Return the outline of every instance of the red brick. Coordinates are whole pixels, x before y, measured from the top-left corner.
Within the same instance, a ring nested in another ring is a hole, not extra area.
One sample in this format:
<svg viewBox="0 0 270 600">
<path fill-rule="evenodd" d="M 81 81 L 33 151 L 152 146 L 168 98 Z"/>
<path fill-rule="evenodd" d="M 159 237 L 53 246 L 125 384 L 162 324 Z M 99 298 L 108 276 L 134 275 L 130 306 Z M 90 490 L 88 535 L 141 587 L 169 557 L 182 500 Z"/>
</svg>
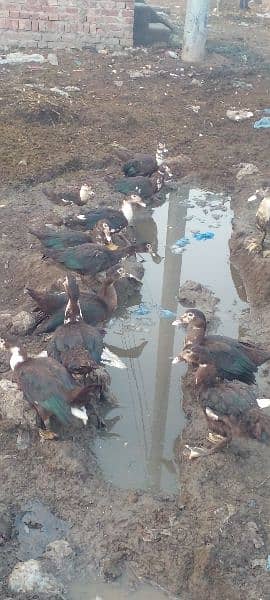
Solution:
<svg viewBox="0 0 270 600">
<path fill-rule="evenodd" d="M 45 31 L 48 32 L 56 32 L 57 30 L 57 22 L 53 21 L 49 21 L 45 22 Z"/>
<path fill-rule="evenodd" d="M 3 29 L 8 28 L 8 21 L 5 17 L 1 17 L 0 20 L 0 29 Z"/>
</svg>

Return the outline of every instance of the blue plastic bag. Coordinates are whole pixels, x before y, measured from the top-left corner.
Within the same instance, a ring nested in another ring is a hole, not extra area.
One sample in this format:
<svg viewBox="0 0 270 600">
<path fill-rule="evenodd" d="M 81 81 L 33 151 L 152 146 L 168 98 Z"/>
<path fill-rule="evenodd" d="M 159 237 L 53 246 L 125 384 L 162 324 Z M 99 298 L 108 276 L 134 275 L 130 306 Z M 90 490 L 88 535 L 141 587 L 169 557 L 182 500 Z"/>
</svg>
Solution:
<svg viewBox="0 0 270 600">
<path fill-rule="evenodd" d="M 266 128 L 270 128 L 270 117 L 264 117 L 254 123 L 254 127 L 255 129 Z"/>
<path fill-rule="evenodd" d="M 151 312 L 149 308 L 142 304 L 141 304 L 131 312 L 137 316 L 144 316 L 150 313 Z"/>
<path fill-rule="evenodd" d="M 168 309 L 166 309 L 160 308 L 160 315 L 162 318 L 171 319 L 175 319 L 176 317 L 176 313 L 173 312 Z"/>
<path fill-rule="evenodd" d="M 189 244 L 190 244 L 190 242 L 189 238 L 185 237 L 184 237 L 182 238 L 181 238 L 174 243 L 174 245 L 180 247 L 184 247 Z"/>
<path fill-rule="evenodd" d="M 204 241 L 209 239 L 213 239 L 215 235 L 214 232 L 207 231 L 205 232 L 197 232 L 193 234 L 193 236 L 196 240 L 200 241 Z"/>
</svg>

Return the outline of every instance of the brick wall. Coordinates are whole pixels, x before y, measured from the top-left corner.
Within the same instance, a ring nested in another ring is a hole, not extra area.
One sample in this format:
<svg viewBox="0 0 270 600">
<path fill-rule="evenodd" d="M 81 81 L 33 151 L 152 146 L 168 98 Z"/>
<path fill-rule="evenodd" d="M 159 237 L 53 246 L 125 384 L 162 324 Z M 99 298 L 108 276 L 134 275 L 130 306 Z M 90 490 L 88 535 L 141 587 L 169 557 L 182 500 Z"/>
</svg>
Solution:
<svg viewBox="0 0 270 600">
<path fill-rule="evenodd" d="M 29 48 L 72 48 L 97 47 L 118 48 L 132 46 L 133 36 L 134 0 L 13 0 L 0 0 L 0 48 L 6 50 L 16 47 Z"/>
</svg>

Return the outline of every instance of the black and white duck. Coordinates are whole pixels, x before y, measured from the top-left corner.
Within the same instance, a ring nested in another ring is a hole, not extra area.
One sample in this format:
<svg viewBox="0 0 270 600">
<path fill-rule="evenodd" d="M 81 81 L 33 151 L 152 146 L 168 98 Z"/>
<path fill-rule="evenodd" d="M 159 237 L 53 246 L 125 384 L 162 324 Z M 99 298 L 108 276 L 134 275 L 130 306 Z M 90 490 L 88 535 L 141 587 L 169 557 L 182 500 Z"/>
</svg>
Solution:
<svg viewBox="0 0 270 600">
<path fill-rule="evenodd" d="M 164 163 L 165 157 L 168 151 L 164 143 L 158 143 L 155 156 L 148 153 L 136 153 L 132 155 L 124 164 L 122 168 L 123 173 L 126 177 L 145 176 L 150 176 L 159 169 L 160 166 Z"/>
<path fill-rule="evenodd" d="M 219 374 L 215 364 L 212 360 L 210 353 L 204 347 L 194 346 L 192 350 L 197 356 L 196 361 L 199 367 L 195 373 L 195 379 L 197 398 L 201 405 L 210 430 L 208 438 L 214 445 L 211 449 L 195 448 L 187 446 L 190 459 L 215 453 L 227 445 L 236 437 L 254 438 L 258 441 L 270 444 L 270 417 L 263 412 L 262 407 L 270 406 L 270 400 L 257 398 L 257 389 L 239 381 L 220 381 Z M 187 348 L 183 353 L 191 351 Z"/>
<path fill-rule="evenodd" d="M 174 364 L 182 360 L 194 364 L 194 355 L 191 348 L 195 345 L 201 345 L 210 352 L 211 357 L 215 364 L 219 374 L 223 378 L 231 380 L 236 379 L 248 383 L 253 383 L 255 379 L 255 375 L 258 367 L 270 359 L 270 353 L 251 343 L 239 341 L 235 339 L 220 335 L 206 335 L 206 319 L 204 313 L 196 309 L 188 309 L 182 316 L 174 321 L 173 325 L 187 325 L 184 350 L 188 350 L 187 351 L 183 360 L 183 352 L 173 360 Z M 188 353 L 189 348 L 192 351 Z"/>
<path fill-rule="evenodd" d="M 82 292 L 80 295 L 80 304 L 83 318 L 86 323 L 93 325 L 103 325 L 112 315 L 118 305 L 118 299 L 115 284 L 118 279 L 127 277 L 135 280 L 141 284 L 141 281 L 136 279 L 134 275 L 126 272 L 121 266 L 108 274 L 102 283 L 98 292 Z M 49 318 L 42 322 L 37 328 L 37 333 L 47 333 L 53 331 L 64 322 L 65 309 L 68 299 L 66 292 L 52 291 L 39 291 L 29 288 L 25 289 L 37 305 L 35 312 L 41 311 L 41 315 L 42 321 L 47 315 Z"/>
<path fill-rule="evenodd" d="M 93 209 L 75 216 L 67 217 L 65 220 L 65 224 L 69 227 L 79 226 L 91 231 L 99 221 L 106 221 L 110 228 L 111 233 L 118 232 L 127 227 L 132 222 L 134 215 L 134 205 L 145 207 L 145 204 L 138 194 L 131 194 L 128 198 L 124 199 L 120 210 L 106 207 L 104 207 Z"/>
<path fill-rule="evenodd" d="M 41 241 L 42 245 L 47 249 L 60 250 L 64 250 L 69 247 L 78 246 L 82 244 L 89 243 L 112 244 L 112 240 L 108 223 L 105 221 L 99 221 L 95 226 L 93 230 L 85 232 L 78 230 L 63 229 L 59 230 L 54 230 L 47 227 L 41 230 L 30 228 L 29 232 Z"/>
<path fill-rule="evenodd" d="M 89 200 L 91 198 L 95 195 L 93 189 L 87 184 L 83 184 L 80 188 L 64 189 L 63 191 L 55 192 L 44 187 L 42 191 L 51 202 L 58 204 L 73 204 L 82 205 L 86 204 Z"/>
<path fill-rule="evenodd" d="M 137 253 L 148 252 L 152 255 L 155 255 L 150 244 L 147 243 L 143 244 L 132 244 L 114 250 L 94 244 L 83 244 L 79 246 L 67 248 L 66 250 L 61 251 L 51 250 L 47 250 L 45 256 L 54 260 L 71 270 L 76 271 L 81 274 L 94 276 L 99 273 L 106 271 L 128 256 L 134 255 Z"/>
<path fill-rule="evenodd" d="M 101 363 L 121 369 L 126 368 L 124 363 L 104 345 L 104 331 L 86 323 L 83 319 L 80 303 L 80 294 L 78 285 L 76 279 L 73 275 L 68 274 L 64 282 L 64 286 L 68 300 L 65 311 L 64 324 L 57 328 L 48 347 L 48 355 L 57 360 L 66 367 L 69 372 L 73 374 L 89 374 Z"/>
<path fill-rule="evenodd" d="M 265 240 L 267 234 L 270 230 L 270 189 L 269 184 L 264 184 L 260 189 L 256 190 L 255 194 L 250 197 L 248 201 L 260 200 L 260 203 L 256 213 L 256 217 L 255 218 L 257 227 L 262 234 L 260 241 L 254 240 L 249 241 L 247 248 L 250 253 L 259 253 L 263 252 L 263 248 Z"/>
<path fill-rule="evenodd" d="M 58 436 L 47 429 L 47 422 L 50 417 L 54 415 L 61 424 L 68 426 L 72 421 L 73 416 L 81 419 L 85 425 L 88 420 L 84 404 L 87 398 L 89 387 L 78 385 L 71 376 L 64 366 L 52 358 L 44 357 L 31 358 L 27 356 L 27 352 L 18 346 L 14 346 L 10 348 L 11 353 L 10 366 L 14 373 L 15 379 L 25 398 L 36 412 L 37 416 L 37 420 L 41 437 L 47 439 L 53 439 Z"/>
<path fill-rule="evenodd" d="M 165 180 L 166 174 L 169 178 L 171 175 L 169 168 L 164 165 L 159 168 L 151 177 L 137 176 L 129 177 L 125 177 L 114 181 L 114 190 L 125 195 L 137 194 L 145 200 L 151 200 L 155 194 L 159 192 L 162 188 Z"/>
</svg>

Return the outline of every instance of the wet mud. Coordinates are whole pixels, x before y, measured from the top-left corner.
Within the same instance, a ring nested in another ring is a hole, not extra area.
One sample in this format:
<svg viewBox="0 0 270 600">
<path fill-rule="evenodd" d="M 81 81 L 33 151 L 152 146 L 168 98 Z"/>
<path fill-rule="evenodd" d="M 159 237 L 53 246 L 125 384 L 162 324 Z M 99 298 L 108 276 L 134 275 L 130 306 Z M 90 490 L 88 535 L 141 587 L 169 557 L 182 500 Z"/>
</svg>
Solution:
<svg viewBox="0 0 270 600">
<path fill-rule="evenodd" d="M 216 304 L 203 298 L 212 330 L 254 341 L 268 349 L 270 341 L 269 282 L 270 258 L 250 255 L 245 248 L 248 240 L 256 235 L 255 204 L 246 200 L 269 175 L 269 132 L 253 130 L 253 119 L 235 124 L 225 117 L 231 107 L 251 109 L 260 119 L 262 109 L 269 108 L 269 32 L 265 22 L 252 14 L 239 20 L 231 5 L 224 16 L 210 21 L 210 37 L 215 47 L 223 45 L 223 52 L 212 51 L 203 67 L 184 66 L 159 49 L 130 53 L 126 56 L 95 55 L 89 52 L 58 54 L 59 68 L 46 64 L 33 69 L 28 66 L 1 69 L 1 196 L 0 201 L 1 243 L 1 336 L 5 337 L 14 314 L 33 307 L 24 293 L 25 286 L 47 288 L 64 276 L 57 264 L 41 260 L 40 246 L 28 233 L 29 224 L 59 223 L 71 208 L 52 205 L 42 193 L 42 183 L 46 181 L 55 190 L 70 184 L 91 183 L 96 193 L 93 204 L 119 205 L 121 197 L 113 191 L 108 175 L 115 177 L 120 174 L 120 163 L 113 150 L 113 141 L 134 150 L 141 149 L 154 151 L 157 141 L 164 138 L 174 161 L 172 168 L 177 186 L 210 191 L 215 195 L 207 198 L 205 223 L 194 222 L 194 229 L 207 229 L 214 210 L 210 203 L 222 193 L 231 204 L 216 223 L 227 219 L 227 239 L 231 236 L 226 256 L 216 253 L 216 272 L 225 271 L 218 287 L 212 290 L 220 302 Z M 199 461 L 190 462 L 183 456 L 184 444 L 202 445 L 206 443 L 207 429 L 195 396 L 191 375 L 182 368 L 176 377 L 172 403 L 179 411 L 165 466 L 172 469 L 169 479 L 174 485 L 158 489 L 145 485 L 121 485 L 125 477 L 125 464 L 116 481 L 111 472 L 119 473 L 119 455 L 124 449 L 111 454 L 110 474 L 106 473 L 97 446 L 105 443 L 92 421 L 87 429 L 77 428 L 62 432 L 59 442 L 41 444 L 36 431 L 25 424 L 15 426 L 1 419 L 0 442 L 1 483 L 0 490 L 0 594 L 3 599 L 11 596 L 7 579 L 21 555 L 15 520 L 27 502 L 39 500 L 57 517 L 70 525 L 65 537 L 72 548 L 72 557 L 57 571 L 41 552 L 40 559 L 64 586 L 64 597 L 84 600 L 96 595 L 103 597 L 154 598 L 170 597 L 185 600 L 227 599 L 234 600 L 267 600 L 270 596 L 270 583 L 267 561 L 270 550 L 269 526 L 270 510 L 270 449 L 252 440 L 236 440 L 228 449 Z M 197 273 L 186 258 L 192 250 L 187 247 L 182 256 L 182 283 L 191 279 L 212 287 L 202 250 L 201 261 L 197 258 Z M 47 337 L 32 334 L 23 339 L 33 354 L 45 349 Z M 270 394 L 270 373 L 267 363 L 260 371 L 258 383 L 264 394 Z M 46 89 L 75 84 L 81 92 L 70 92 L 69 99 L 54 95 Z M 116 407 L 104 406 L 104 416 L 109 422 L 123 413 L 123 398 Z M 240 163 L 254 163 L 258 173 L 236 180 Z M 115 444 L 114 429 L 121 422 L 123 440 L 130 442 L 129 424 L 122 419 L 108 428 Z M 140 70 L 151 63 L 152 76 L 131 80 L 128 70 Z M 123 301 L 125 318 L 132 312 L 133 289 Z M 168 306 L 155 298 L 154 302 L 167 309 L 182 311 L 178 303 Z M 182 306 L 188 305 L 189 293 L 186 288 L 180 297 Z M 32 600 L 43 595 L 32 593 L 18 596 L 24 600 Z M 195 217 L 198 200 L 193 198 L 189 216 Z M 192 221 L 185 221 L 184 232 L 191 234 Z M 142 289 L 135 305 L 147 300 Z M 3 376 L 11 379 L 6 363 Z M 46 91 L 31 87 L 41 83 Z M 194 303 L 194 288 L 189 299 Z M 114 81 L 124 81 L 119 88 Z M 164 351 L 164 364 L 169 358 Z M 148 274 L 148 258 L 144 270 Z"/>
</svg>

